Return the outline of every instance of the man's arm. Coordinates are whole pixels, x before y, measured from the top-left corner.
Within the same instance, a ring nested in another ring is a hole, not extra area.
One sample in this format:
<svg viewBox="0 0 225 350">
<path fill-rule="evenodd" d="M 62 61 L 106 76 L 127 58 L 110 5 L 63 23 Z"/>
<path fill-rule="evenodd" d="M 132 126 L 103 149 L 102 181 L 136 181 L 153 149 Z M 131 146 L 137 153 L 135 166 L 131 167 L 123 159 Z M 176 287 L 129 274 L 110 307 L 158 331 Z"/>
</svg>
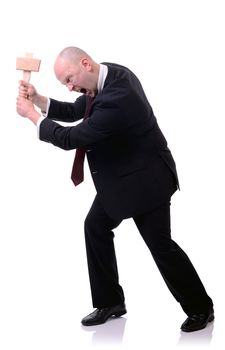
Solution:
<svg viewBox="0 0 225 350">
<path fill-rule="evenodd" d="M 122 86 L 121 82 L 117 83 L 115 82 L 111 88 L 107 88 L 107 93 L 96 97 L 93 103 L 93 111 L 89 117 L 77 125 L 69 127 L 62 126 L 47 118 L 40 124 L 40 140 L 51 143 L 56 146 L 66 150 L 85 147 L 95 144 L 104 139 L 118 134 L 148 118 L 148 113 L 152 113 L 149 107 L 149 110 L 143 110 L 148 108 L 144 106 L 142 100 L 137 97 L 135 91 L 129 91 L 126 85 Z"/>
<path fill-rule="evenodd" d="M 31 99 L 31 100 L 33 103 L 34 104 L 43 112 L 41 113 L 46 113 L 47 109 L 48 102 L 48 98 L 44 96 L 37 94 L 32 98 Z"/>
<path fill-rule="evenodd" d="M 115 81 L 106 88 L 104 93 L 96 97 L 93 104 L 93 112 L 89 118 L 75 126 L 67 127 L 62 126 L 50 119 L 62 121 L 75 121 L 78 114 L 78 110 L 76 110 L 77 102 L 73 103 L 67 103 L 51 100 L 48 115 L 40 124 L 40 138 L 42 141 L 49 142 L 60 148 L 67 150 L 88 146 L 121 132 L 149 118 L 149 113 L 152 114 L 152 110 L 146 106 L 136 93 L 134 89 L 129 89 L 126 81 Z M 35 123 L 39 120 L 40 116 L 34 108 L 23 109 L 23 105 L 24 101 L 19 101 L 17 109 L 18 113 L 30 119 Z M 85 96 L 81 96 L 78 100 L 83 107 L 86 102 Z M 63 120 L 61 116 L 65 116 Z"/>
<path fill-rule="evenodd" d="M 68 122 L 68 123 L 73 122 L 75 122 L 83 118 L 85 112 L 86 104 L 86 97 L 87 96 L 83 95 L 78 97 L 75 101 L 76 102 L 63 102 L 50 98 L 49 108 L 48 109 L 47 118 L 57 121 Z"/>
<path fill-rule="evenodd" d="M 56 101 L 45 96 L 39 94 L 33 85 L 25 81 L 21 80 L 19 83 L 19 95 L 17 99 L 17 110 L 18 114 L 31 120 L 38 128 L 38 136 L 39 134 L 39 128 L 42 121 L 47 117 L 55 120 L 67 122 L 73 122 L 82 118 L 84 114 L 86 105 L 86 97 L 82 95 L 73 103 Z M 34 108 L 34 105 L 38 107 L 41 110 L 40 113 Z"/>
</svg>

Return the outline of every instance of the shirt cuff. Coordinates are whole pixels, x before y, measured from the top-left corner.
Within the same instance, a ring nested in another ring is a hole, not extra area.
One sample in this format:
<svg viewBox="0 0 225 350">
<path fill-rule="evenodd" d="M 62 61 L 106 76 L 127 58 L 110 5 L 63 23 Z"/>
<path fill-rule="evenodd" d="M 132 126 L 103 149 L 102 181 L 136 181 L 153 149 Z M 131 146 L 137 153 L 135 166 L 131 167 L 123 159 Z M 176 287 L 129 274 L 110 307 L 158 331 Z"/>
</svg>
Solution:
<svg viewBox="0 0 225 350">
<path fill-rule="evenodd" d="M 46 111 L 44 112 L 42 112 L 43 117 L 42 115 L 38 120 L 36 125 L 37 127 L 37 133 L 39 140 L 40 138 L 40 125 L 43 120 L 47 117 L 49 109 L 50 104 L 50 100 L 48 97 L 47 102 Z"/>
<path fill-rule="evenodd" d="M 47 102 L 46 111 L 41 111 L 44 117 L 47 117 L 48 115 L 48 113 L 50 105 L 50 98 L 47 98 Z"/>
<path fill-rule="evenodd" d="M 36 125 L 37 127 L 37 135 L 40 140 L 40 126 L 41 122 L 47 117 L 41 116 L 38 120 Z"/>
</svg>

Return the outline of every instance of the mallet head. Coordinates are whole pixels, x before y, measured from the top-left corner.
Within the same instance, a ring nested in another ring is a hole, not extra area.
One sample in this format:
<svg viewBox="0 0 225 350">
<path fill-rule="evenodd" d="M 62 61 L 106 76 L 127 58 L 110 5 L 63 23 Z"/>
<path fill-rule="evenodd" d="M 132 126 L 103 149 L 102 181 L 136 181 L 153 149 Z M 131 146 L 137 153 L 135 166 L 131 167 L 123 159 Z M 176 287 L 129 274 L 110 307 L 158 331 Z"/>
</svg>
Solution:
<svg viewBox="0 0 225 350">
<path fill-rule="evenodd" d="M 23 80 L 29 82 L 31 74 L 32 71 L 37 72 L 39 71 L 41 61 L 40 59 L 36 59 L 32 57 L 34 55 L 30 54 L 26 54 L 26 57 L 17 57 L 16 62 L 16 69 L 19 70 L 23 70 Z"/>
</svg>

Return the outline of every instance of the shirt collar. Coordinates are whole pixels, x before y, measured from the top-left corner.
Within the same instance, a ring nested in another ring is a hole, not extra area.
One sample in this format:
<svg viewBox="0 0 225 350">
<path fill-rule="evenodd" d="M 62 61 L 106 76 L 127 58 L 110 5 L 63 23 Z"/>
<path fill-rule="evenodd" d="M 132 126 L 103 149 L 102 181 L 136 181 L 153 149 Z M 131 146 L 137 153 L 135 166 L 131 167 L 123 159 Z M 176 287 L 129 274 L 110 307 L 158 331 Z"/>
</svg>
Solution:
<svg viewBox="0 0 225 350">
<path fill-rule="evenodd" d="M 99 94 L 103 89 L 106 77 L 108 73 L 108 67 L 106 65 L 100 64 L 100 67 L 98 80 L 97 86 L 98 92 Z"/>
</svg>

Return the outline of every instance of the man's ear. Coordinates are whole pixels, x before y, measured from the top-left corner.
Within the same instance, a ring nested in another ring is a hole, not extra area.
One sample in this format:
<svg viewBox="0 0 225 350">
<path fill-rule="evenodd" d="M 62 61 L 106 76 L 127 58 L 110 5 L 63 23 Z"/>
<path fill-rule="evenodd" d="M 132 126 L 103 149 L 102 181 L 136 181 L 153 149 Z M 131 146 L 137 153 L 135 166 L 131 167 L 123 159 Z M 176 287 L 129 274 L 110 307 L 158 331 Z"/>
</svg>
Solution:
<svg viewBox="0 0 225 350">
<path fill-rule="evenodd" d="M 81 64 L 87 71 L 91 71 L 92 67 L 90 62 L 88 58 L 82 58 L 80 62 L 81 62 Z"/>
</svg>

